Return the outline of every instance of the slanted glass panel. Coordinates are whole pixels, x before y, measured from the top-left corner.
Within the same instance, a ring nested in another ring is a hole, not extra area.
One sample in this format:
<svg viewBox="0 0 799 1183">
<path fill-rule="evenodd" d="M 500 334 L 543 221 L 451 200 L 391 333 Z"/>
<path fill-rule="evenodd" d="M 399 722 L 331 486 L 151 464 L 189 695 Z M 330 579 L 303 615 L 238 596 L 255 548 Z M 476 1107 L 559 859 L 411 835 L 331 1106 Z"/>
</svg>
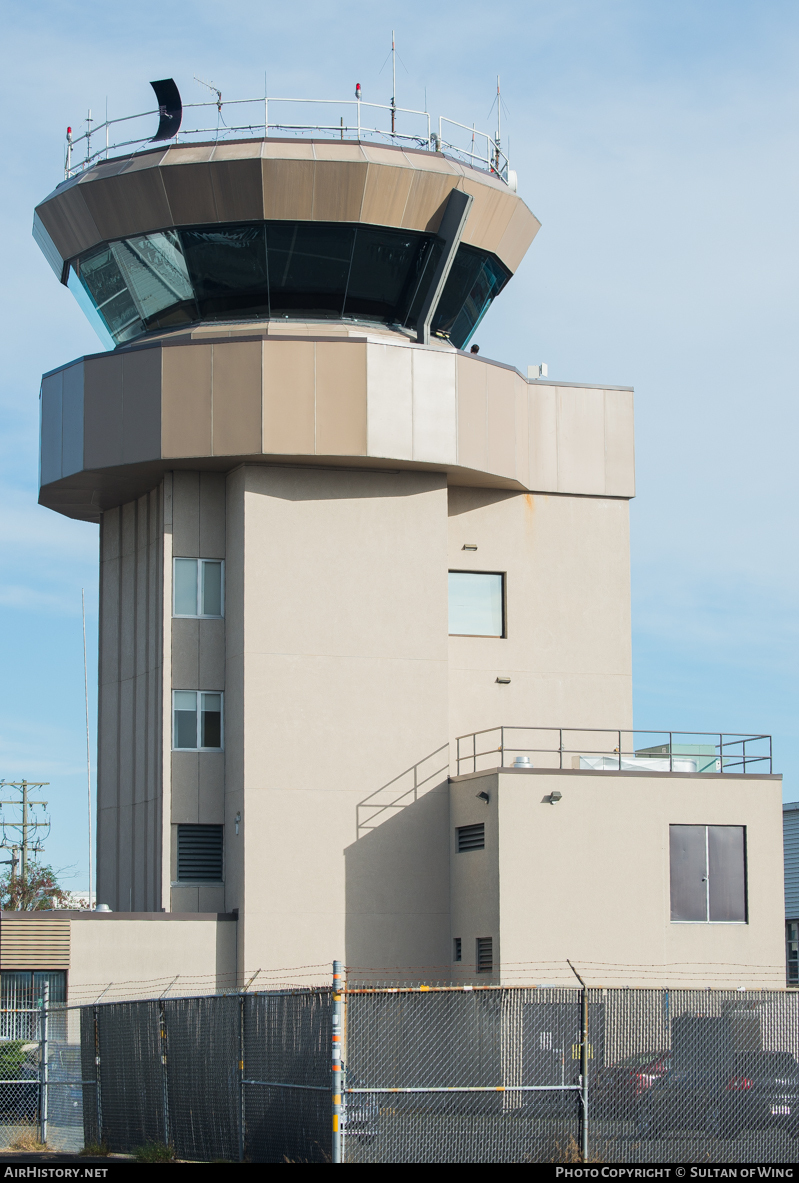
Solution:
<svg viewBox="0 0 799 1183">
<path fill-rule="evenodd" d="M 222 616 L 222 561 L 205 560 L 202 564 L 202 601 L 201 610 L 203 616 Z"/>
<path fill-rule="evenodd" d="M 245 315 L 269 317 L 269 298 L 265 227 L 263 223 L 199 228 L 181 231 L 181 238 L 201 318 L 210 320 Z"/>
<path fill-rule="evenodd" d="M 221 693 L 201 693 L 202 702 L 201 719 L 201 748 L 219 749 L 222 745 L 221 739 L 222 733 L 222 718 Z"/>
<path fill-rule="evenodd" d="M 510 274 L 496 258 L 467 245 L 462 244 L 459 248 L 431 326 L 432 331 L 447 335 L 457 348 L 463 348 L 471 336 L 493 300 L 510 278 Z"/>
<path fill-rule="evenodd" d="M 197 616 L 197 585 L 198 559 L 175 558 L 174 563 L 174 614 L 180 616 Z"/>
<path fill-rule="evenodd" d="M 269 274 L 271 315 L 295 315 L 299 312 L 317 317 L 341 317 L 353 251 L 354 227 L 349 225 L 316 224 L 307 222 L 289 223 L 269 222 L 266 230 Z"/>
<path fill-rule="evenodd" d="M 80 281 L 117 344 L 141 335 L 145 329 L 117 261 L 112 246 L 105 245 L 90 252 L 79 261 L 78 273 Z"/>
<path fill-rule="evenodd" d="M 745 828 L 741 826 L 708 826 L 709 902 L 709 920 L 719 922 L 746 922 Z"/>
<path fill-rule="evenodd" d="M 430 240 L 420 234 L 375 227 L 359 227 L 355 228 L 355 241 L 344 306 L 344 315 L 348 317 L 378 318 L 387 322 L 403 322 L 409 310 L 430 246 Z"/>
<path fill-rule="evenodd" d="M 496 573 L 449 572 L 449 634 L 454 635 L 469 635 L 502 637 L 504 633 L 504 614 L 503 575 Z"/>
<path fill-rule="evenodd" d="M 706 827 L 699 825 L 670 825 L 670 879 L 671 921 L 700 922 L 708 920 Z"/>
<path fill-rule="evenodd" d="M 429 287 L 438 266 L 443 249 L 440 239 L 434 238 L 428 245 L 423 257 L 420 255 L 409 294 L 409 306 L 402 323 L 406 328 L 417 329 L 419 316 L 424 301 L 428 293 Z"/>
<path fill-rule="evenodd" d="M 163 317 L 159 315 L 169 310 L 169 323 L 191 322 L 196 316 L 191 285 L 177 232 L 170 230 L 160 233 L 140 236 L 115 243 L 112 248 L 121 273 L 136 305 L 142 320 L 148 328 L 163 327 Z M 183 308 L 186 303 L 192 307 Z M 180 318 L 181 309 L 184 315 Z"/>
<path fill-rule="evenodd" d="M 196 750 L 198 745 L 197 726 L 197 691 L 174 691 L 173 696 L 174 720 L 173 732 L 174 736 L 174 748 L 179 749 Z"/>
</svg>

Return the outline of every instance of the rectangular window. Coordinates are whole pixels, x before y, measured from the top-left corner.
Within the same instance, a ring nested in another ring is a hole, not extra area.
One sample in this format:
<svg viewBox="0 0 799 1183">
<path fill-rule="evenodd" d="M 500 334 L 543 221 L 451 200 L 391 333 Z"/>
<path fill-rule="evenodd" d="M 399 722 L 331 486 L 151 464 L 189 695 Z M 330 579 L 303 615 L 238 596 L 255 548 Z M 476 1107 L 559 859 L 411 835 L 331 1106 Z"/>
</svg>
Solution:
<svg viewBox="0 0 799 1183">
<path fill-rule="evenodd" d="M 62 971 L 4 971 L 0 975 L 0 1041 L 17 1040 L 36 1042 L 41 1038 L 39 1009 L 45 997 L 45 986 L 49 1003 L 66 1003 L 66 973 Z M 64 1023 L 64 1011 L 51 1017 L 51 1024 L 56 1019 L 57 1029 L 51 1028 L 51 1038 L 65 1038 L 66 1032 L 61 1030 Z"/>
<path fill-rule="evenodd" d="M 191 691 L 173 691 L 173 750 L 221 750 L 223 746 L 223 695 L 219 692 Z"/>
<path fill-rule="evenodd" d="M 786 950 L 787 984 L 791 986 L 799 986 L 799 921 L 787 921 L 786 926 Z"/>
<path fill-rule="evenodd" d="M 485 827 L 484 823 L 480 823 L 457 828 L 458 844 L 458 851 L 461 852 L 473 850 L 484 849 L 485 845 Z"/>
<path fill-rule="evenodd" d="M 449 571 L 449 634 L 491 637 L 505 637 L 504 575 L 500 573 Z"/>
<path fill-rule="evenodd" d="M 489 973 L 493 972 L 493 943 L 491 937 L 476 938 L 476 965 L 477 973 Z"/>
<path fill-rule="evenodd" d="M 670 874 L 671 920 L 675 922 L 746 922 L 746 868 L 745 827 L 732 826 L 670 825 Z"/>
<path fill-rule="evenodd" d="M 173 615 L 180 617 L 204 617 L 219 618 L 223 616 L 224 584 L 224 564 L 222 560 L 174 558 L 173 596 Z"/>
<path fill-rule="evenodd" d="M 462 960 L 462 938 L 453 938 L 453 961 L 459 964 Z"/>
<path fill-rule="evenodd" d="M 178 826 L 177 842 L 178 854 L 177 881 L 182 882 L 223 882 L 223 825 L 211 825 L 183 824 Z"/>
</svg>

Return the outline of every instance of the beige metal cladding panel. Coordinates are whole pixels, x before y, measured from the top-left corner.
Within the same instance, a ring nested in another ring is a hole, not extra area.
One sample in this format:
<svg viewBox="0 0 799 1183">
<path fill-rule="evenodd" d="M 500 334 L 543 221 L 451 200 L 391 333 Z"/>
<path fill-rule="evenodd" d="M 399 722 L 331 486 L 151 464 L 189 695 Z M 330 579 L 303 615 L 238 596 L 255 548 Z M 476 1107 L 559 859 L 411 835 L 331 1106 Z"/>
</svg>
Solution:
<svg viewBox="0 0 799 1183">
<path fill-rule="evenodd" d="M 457 464 L 457 414 L 455 380 L 456 354 L 430 349 L 413 349 L 413 421 L 414 461 L 449 464 Z"/>
<path fill-rule="evenodd" d="M 582 494 L 605 495 L 604 391 L 593 389 L 558 388 L 557 396 L 558 432 L 558 487 L 561 492 Z"/>
<path fill-rule="evenodd" d="M 212 346 L 195 344 L 189 346 L 163 349 L 162 372 L 162 457 L 172 457 L 211 456 L 212 435 L 211 394 Z"/>
<path fill-rule="evenodd" d="M 486 374 L 488 367 L 478 361 L 459 356 L 457 360 L 458 424 L 458 464 L 463 467 L 485 470 L 488 463 L 487 440 L 487 403 Z"/>
<path fill-rule="evenodd" d="M 244 220 L 259 220 L 265 216 L 263 212 L 263 184 L 260 159 L 238 160 L 221 160 L 216 155 L 210 167 L 212 184 L 218 219 L 222 222 Z"/>
<path fill-rule="evenodd" d="M 316 343 L 316 454 L 321 455 L 365 455 L 367 443 L 366 412 L 366 345 L 359 343 Z"/>
<path fill-rule="evenodd" d="M 398 227 L 403 225 L 403 219 L 414 176 L 413 170 L 391 166 L 383 166 L 371 162 L 367 167 L 367 173 L 361 215 L 362 222 Z"/>
<path fill-rule="evenodd" d="M 490 471 L 508 477 L 515 477 L 516 453 L 515 438 L 516 434 L 514 372 L 494 366 L 487 366 L 488 422 L 488 466 Z"/>
<path fill-rule="evenodd" d="M 264 345 L 263 366 L 263 452 L 268 453 L 304 455 L 313 455 L 315 447 L 315 348 L 313 342 L 266 341 Z"/>
<path fill-rule="evenodd" d="M 258 341 L 214 345 L 212 359 L 213 455 L 251 455 L 260 453 L 262 445 L 262 343 Z"/>
<path fill-rule="evenodd" d="M 369 456 L 413 460 L 412 348 L 370 343 L 367 347 L 368 410 L 367 415 L 367 448 Z"/>
<path fill-rule="evenodd" d="M 83 198 L 83 186 L 75 184 L 55 198 L 37 207 L 37 213 L 63 259 L 71 257 L 97 242 L 101 236 L 97 226 Z"/>
<path fill-rule="evenodd" d="M 529 468 L 528 487 L 539 492 L 555 492 L 559 489 L 558 474 L 557 390 L 553 387 L 532 385 L 527 386 L 529 449 Z"/>
<path fill-rule="evenodd" d="M 0 923 L 0 967 L 5 970 L 14 969 L 68 969 L 70 961 L 70 920 L 49 920 L 3 919 Z"/>
<path fill-rule="evenodd" d="M 151 232 L 170 225 L 172 219 L 159 168 L 146 167 L 136 170 L 129 166 L 124 174 L 90 182 L 80 186 L 84 199 L 104 240 Z"/>
<path fill-rule="evenodd" d="M 517 200 L 516 205 L 506 229 L 502 235 L 496 248 L 496 254 L 509 268 L 511 272 L 515 272 L 535 237 L 541 225 L 538 220 L 521 200 Z"/>
<path fill-rule="evenodd" d="M 439 227 L 449 194 L 458 184 L 459 177 L 447 174 L 418 172 L 414 174 L 402 222 L 403 227 L 435 233 Z"/>
<path fill-rule="evenodd" d="M 609 495 L 630 497 L 635 495 L 634 430 L 633 393 L 627 391 L 604 391 L 605 411 L 605 457 L 606 479 L 605 492 Z"/>
<path fill-rule="evenodd" d="M 345 161 L 316 161 L 314 175 L 313 219 L 319 221 L 332 221 L 355 222 L 360 221 L 368 167 L 366 163 L 356 163 Z"/>
<path fill-rule="evenodd" d="M 207 163 L 185 161 L 178 159 L 162 168 L 162 177 L 173 220 L 177 224 L 188 225 L 216 222 L 218 219 L 211 176 L 211 166 Z"/>
<path fill-rule="evenodd" d="M 465 177 L 461 182 L 460 187 L 475 198 L 464 229 L 463 238 L 464 242 L 476 245 L 483 249 L 496 252 L 499 243 L 509 223 L 519 199 L 508 191 L 499 191 Z"/>
<path fill-rule="evenodd" d="M 161 371 L 162 349 L 157 347 L 137 351 L 123 355 L 123 437 L 122 441 L 123 463 L 128 464 L 161 458 Z"/>
<path fill-rule="evenodd" d="M 267 219 L 308 220 L 312 218 L 314 186 L 314 162 L 310 160 L 286 160 L 264 159 L 261 163 L 263 183 L 262 218 Z"/>
<path fill-rule="evenodd" d="M 100 468 L 123 464 L 123 354 L 95 358 L 84 366 L 84 469 Z"/>
</svg>

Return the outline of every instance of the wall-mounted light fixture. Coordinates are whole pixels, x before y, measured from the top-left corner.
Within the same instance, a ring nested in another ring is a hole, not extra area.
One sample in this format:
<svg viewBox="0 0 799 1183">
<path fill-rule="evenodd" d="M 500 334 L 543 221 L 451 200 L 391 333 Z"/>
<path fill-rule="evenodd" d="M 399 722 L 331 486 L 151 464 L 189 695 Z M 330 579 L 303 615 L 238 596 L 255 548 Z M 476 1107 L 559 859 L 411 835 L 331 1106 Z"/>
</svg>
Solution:
<svg viewBox="0 0 799 1183">
<path fill-rule="evenodd" d="M 477 544 L 466 543 L 462 546 L 462 550 L 467 551 L 476 551 L 478 548 Z"/>
<path fill-rule="evenodd" d="M 241 813 L 237 812 L 235 819 L 235 834 L 238 835 L 239 833 L 239 828 L 241 820 Z"/>
<path fill-rule="evenodd" d="M 485 804 L 489 804 L 490 800 L 490 796 L 488 792 L 482 791 L 476 795 L 477 799 L 482 800 Z"/>
<path fill-rule="evenodd" d="M 495 682 L 501 684 L 508 684 L 511 682 L 511 678 L 506 676 L 496 676 Z"/>
<path fill-rule="evenodd" d="M 548 801 L 549 799 L 550 804 L 554 804 L 558 802 L 562 799 L 562 794 L 557 790 L 553 790 L 549 795 Z"/>
</svg>

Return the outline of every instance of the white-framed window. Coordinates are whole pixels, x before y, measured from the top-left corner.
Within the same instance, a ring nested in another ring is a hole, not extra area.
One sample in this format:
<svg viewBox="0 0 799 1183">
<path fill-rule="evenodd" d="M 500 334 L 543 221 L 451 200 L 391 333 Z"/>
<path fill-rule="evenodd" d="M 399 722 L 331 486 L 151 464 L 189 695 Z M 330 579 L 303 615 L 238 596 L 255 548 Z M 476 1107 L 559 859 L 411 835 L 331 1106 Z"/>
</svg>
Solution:
<svg viewBox="0 0 799 1183">
<path fill-rule="evenodd" d="M 173 563 L 173 615 L 177 617 L 206 618 L 219 618 L 224 616 L 224 561 L 214 559 L 174 558 Z"/>
<path fill-rule="evenodd" d="M 491 637 L 502 638 L 506 636 L 505 619 L 505 574 L 493 572 L 448 571 L 449 626 L 448 631 L 450 635 Z"/>
<path fill-rule="evenodd" d="M 173 690 L 173 750 L 218 751 L 223 748 L 223 694 L 219 692 Z"/>
</svg>

